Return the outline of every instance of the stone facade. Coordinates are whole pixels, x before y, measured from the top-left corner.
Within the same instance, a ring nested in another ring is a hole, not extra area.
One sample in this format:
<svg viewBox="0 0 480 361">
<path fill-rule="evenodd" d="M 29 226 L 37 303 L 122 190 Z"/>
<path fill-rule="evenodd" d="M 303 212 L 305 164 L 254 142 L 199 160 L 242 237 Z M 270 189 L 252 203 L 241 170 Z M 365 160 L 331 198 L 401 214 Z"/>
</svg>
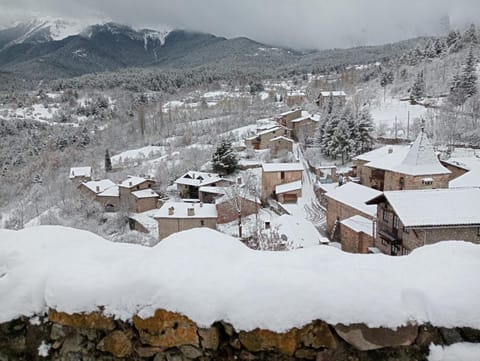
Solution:
<svg viewBox="0 0 480 361">
<path fill-rule="evenodd" d="M 130 196 L 131 192 L 151 188 L 155 185 L 155 181 L 149 179 L 135 186 L 131 187 L 121 186 L 119 187 L 120 195 L 121 198 L 125 198 Z"/>
<path fill-rule="evenodd" d="M 218 214 L 217 221 L 219 224 L 228 223 L 238 219 L 238 212 L 234 208 L 231 203 L 227 200 L 223 200 L 216 204 L 217 212 Z M 242 218 L 253 214 L 257 214 L 260 208 L 260 204 L 252 200 L 243 198 L 237 203 L 241 205 L 241 212 Z"/>
<path fill-rule="evenodd" d="M 299 118 L 302 116 L 302 111 L 301 109 L 297 109 L 281 114 L 276 118 L 278 123 L 283 126 L 288 128 L 288 123 L 292 121 L 291 120 Z"/>
<path fill-rule="evenodd" d="M 271 196 L 275 195 L 275 187 L 278 185 L 292 182 L 302 180 L 302 171 L 288 171 L 268 172 L 262 171 L 262 200 L 264 201 Z"/>
<path fill-rule="evenodd" d="M 367 248 L 374 246 L 374 238 L 369 234 L 362 232 L 358 232 L 342 224 L 340 226 L 340 236 L 342 248 L 343 251 L 351 253 L 362 253 L 364 254 L 369 253 Z"/>
<path fill-rule="evenodd" d="M 233 360 L 276 360 L 283 361 L 306 360 L 328 361 L 345 360 L 361 360 L 365 361 L 382 360 L 396 361 L 409 360 L 426 360 L 429 353 L 429 347 L 432 342 L 438 345 L 449 345 L 455 342 L 480 343 L 480 331 L 469 328 L 445 328 L 412 324 L 400 327 L 395 330 L 380 327 L 372 328 L 362 324 L 342 325 L 330 325 L 317 319 L 299 328 L 293 328 L 282 333 L 261 329 L 247 331 L 237 331 L 228 323 L 221 321 L 203 329 L 184 315 L 159 309 L 150 317 L 142 318 L 135 315 L 130 323 L 104 316 L 99 313 L 71 315 L 51 310 L 48 315 L 39 315 L 40 322 L 33 323 L 25 316 L 0 325 L 0 360 L 24 360 L 39 361 L 44 359 L 63 361 L 82 360 L 86 361 L 101 360 L 171 361 L 208 360 L 228 361 Z M 39 355 L 39 345 L 48 346 L 48 358 Z"/>
<path fill-rule="evenodd" d="M 159 240 L 163 239 L 174 233 L 200 227 L 207 227 L 215 230 L 217 223 L 217 218 L 205 218 L 194 217 L 190 218 L 157 218 L 159 233 Z"/>
<path fill-rule="evenodd" d="M 278 138 L 274 138 L 269 141 L 269 146 L 270 152 L 272 157 L 276 157 L 283 154 L 284 153 L 289 152 L 293 152 L 293 141 L 287 138 L 281 137 L 276 137 Z"/>
<path fill-rule="evenodd" d="M 468 172 L 467 170 L 459 166 L 457 166 L 448 162 L 441 161 L 441 164 L 451 172 L 449 180 L 452 180 L 461 176 Z"/>
<path fill-rule="evenodd" d="M 423 228 L 422 227 L 406 229 L 392 208 L 386 203 L 381 203 L 377 205 L 377 229 L 375 242 L 375 246 L 385 254 L 396 255 L 404 255 L 409 253 L 413 250 L 422 246 L 437 243 L 441 241 L 461 239 L 473 243 L 480 244 L 480 228 L 478 225 L 472 226 L 442 226 Z"/>
<path fill-rule="evenodd" d="M 150 197 L 146 198 L 135 198 L 135 212 L 139 213 L 154 209 L 156 209 L 158 204 L 158 197 Z"/>
<path fill-rule="evenodd" d="M 286 134 L 286 131 L 284 127 L 275 127 L 270 130 L 266 130 L 257 134 L 257 135 L 246 139 L 245 142 L 247 148 L 259 150 L 268 149 L 270 144 L 270 140 Z"/>
<path fill-rule="evenodd" d="M 120 197 L 110 196 L 96 196 L 95 199 L 97 202 L 101 204 L 103 208 L 107 211 L 118 211 L 120 208 Z"/>
<path fill-rule="evenodd" d="M 359 215 L 371 220 L 375 219 L 372 216 L 346 204 L 338 201 L 329 197 L 327 192 L 326 196 L 327 202 L 327 232 L 331 233 L 336 221 L 338 220 L 340 221 L 351 217 L 357 215 Z"/>
<path fill-rule="evenodd" d="M 450 174 L 424 175 L 418 175 L 414 176 L 391 171 L 372 168 L 368 166 L 358 165 L 362 161 L 357 161 L 357 166 L 356 171 L 362 185 L 383 191 L 405 190 L 422 189 L 429 189 L 448 188 L 448 183 L 450 179 Z M 424 180 L 428 179 L 431 178 L 431 182 L 425 182 Z"/>
</svg>

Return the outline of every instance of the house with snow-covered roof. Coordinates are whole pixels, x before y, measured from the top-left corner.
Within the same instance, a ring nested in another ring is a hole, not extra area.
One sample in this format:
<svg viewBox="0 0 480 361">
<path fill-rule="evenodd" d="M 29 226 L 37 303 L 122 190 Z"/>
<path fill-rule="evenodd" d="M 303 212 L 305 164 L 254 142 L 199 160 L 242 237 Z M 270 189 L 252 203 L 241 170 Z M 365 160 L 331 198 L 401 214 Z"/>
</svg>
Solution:
<svg viewBox="0 0 480 361">
<path fill-rule="evenodd" d="M 283 136 L 287 135 L 288 133 L 285 127 L 279 126 L 274 126 L 267 129 L 263 130 L 259 132 L 255 135 L 245 139 L 245 143 L 247 148 L 258 150 L 267 149 L 269 148 L 270 140 Z"/>
<path fill-rule="evenodd" d="M 449 160 L 442 161 L 442 165 L 451 171 L 451 175 L 449 183 L 449 188 L 459 188 L 480 187 L 480 157 L 476 156 L 469 157 L 454 157 L 447 159 Z"/>
<path fill-rule="evenodd" d="M 282 113 L 275 117 L 275 119 L 279 125 L 288 128 L 288 124 L 291 120 L 296 119 L 302 116 L 302 111 L 300 108 L 296 108 Z"/>
<path fill-rule="evenodd" d="M 210 186 L 213 187 L 224 187 L 230 185 L 232 182 L 226 179 L 222 178 L 219 174 L 215 173 L 202 172 L 198 171 L 189 171 L 173 182 L 177 185 L 177 189 L 179 192 L 181 197 L 185 199 L 199 199 L 199 191 L 200 187 Z"/>
<path fill-rule="evenodd" d="M 118 185 L 114 185 L 97 194 L 95 200 L 100 203 L 107 212 L 112 212 L 120 210 L 120 193 Z"/>
<path fill-rule="evenodd" d="M 331 238 L 338 238 L 341 233 L 339 223 L 344 220 L 354 216 L 360 216 L 368 220 L 374 220 L 377 215 L 377 209 L 376 205 L 367 205 L 366 202 L 377 196 L 383 194 L 379 191 L 353 182 L 348 182 L 329 191 L 325 194 L 327 214 L 327 232 L 330 234 Z"/>
<path fill-rule="evenodd" d="M 132 192 L 152 188 L 156 183 L 154 179 L 150 178 L 129 175 L 126 179 L 119 183 L 121 197 L 127 198 Z"/>
<path fill-rule="evenodd" d="M 354 158 L 356 173 L 363 185 L 383 191 L 421 189 L 447 188 L 450 177 L 451 171 L 441 164 L 426 133 L 423 129 L 411 146 L 387 146 L 367 153 Z"/>
<path fill-rule="evenodd" d="M 268 145 L 269 150 L 270 148 L 270 153 L 272 157 L 277 157 L 288 152 L 293 152 L 293 140 L 284 136 L 279 136 L 269 140 Z"/>
<path fill-rule="evenodd" d="M 317 105 L 321 108 L 325 107 L 331 101 L 332 101 L 340 106 L 341 106 L 345 105 L 346 101 L 346 93 L 343 91 L 321 91 L 318 96 L 316 101 Z"/>
<path fill-rule="evenodd" d="M 303 165 L 300 163 L 264 163 L 262 166 L 262 201 L 266 201 L 269 197 L 273 197 L 282 202 L 296 202 L 298 198 L 302 196 L 302 173 L 304 169 Z M 278 190 L 282 196 L 278 197 L 277 195 Z"/>
<path fill-rule="evenodd" d="M 108 179 L 102 179 L 104 180 L 90 181 L 81 183 L 78 187 L 79 190 L 85 195 L 95 198 L 96 195 L 103 192 L 108 189 L 115 186 L 116 184 L 112 181 Z"/>
<path fill-rule="evenodd" d="M 149 188 L 141 190 L 135 191 L 134 190 L 131 194 L 134 200 L 133 204 L 135 212 L 139 213 L 154 209 L 156 209 L 159 201 L 160 195 L 153 190 Z"/>
<path fill-rule="evenodd" d="M 371 253 L 371 249 L 374 244 L 374 233 L 375 225 L 374 220 L 359 215 L 355 215 L 340 221 L 340 232 L 341 246 L 343 251 L 353 253 L 362 253 L 364 254 Z"/>
<path fill-rule="evenodd" d="M 91 180 L 93 175 L 92 167 L 87 166 L 85 167 L 74 167 L 70 168 L 69 175 L 69 179 L 72 180 L 80 182 L 86 182 Z"/>
<path fill-rule="evenodd" d="M 449 189 L 442 189 L 387 191 L 369 200 L 367 204 L 377 206 L 377 227 L 375 242 L 375 246 L 384 253 L 391 255 L 404 255 L 419 247 L 447 240 L 459 240 L 480 243 L 480 188 L 467 188 Z"/>
<path fill-rule="evenodd" d="M 162 240 L 172 234 L 190 229 L 202 227 L 207 227 L 212 229 L 216 229 L 217 219 L 217 210 L 215 204 L 205 204 L 201 202 L 197 203 L 177 202 L 166 202 L 157 212 L 154 218 L 158 221 L 159 240 Z"/>
</svg>

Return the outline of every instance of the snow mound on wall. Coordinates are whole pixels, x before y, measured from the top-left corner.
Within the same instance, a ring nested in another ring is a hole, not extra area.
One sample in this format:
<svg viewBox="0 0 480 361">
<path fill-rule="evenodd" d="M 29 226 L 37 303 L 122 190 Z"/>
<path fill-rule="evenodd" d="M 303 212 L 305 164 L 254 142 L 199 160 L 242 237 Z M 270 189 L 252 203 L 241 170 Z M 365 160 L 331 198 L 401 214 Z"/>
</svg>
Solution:
<svg viewBox="0 0 480 361">
<path fill-rule="evenodd" d="M 432 344 L 430 347 L 430 351 L 428 361 L 478 361 L 480 358 L 480 344 L 468 343 L 458 343 L 448 346 L 437 346 Z"/>
<path fill-rule="evenodd" d="M 145 317 L 153 314 L 155 309 L 160 308 L 183 313 L 202 326 L 207 326 L 217 320 L 231 322 L 237 330 L 250 330 L 258 327 L 280 332 L 319 319 L 335 324 L 364 323 L 371 326 L 395 327 L 411 322 L 430 322 L 434 325 L 447 327 L 464 326 L 480 329 L 480 288 L 474 286 L 480 284 L 480 246 L 464 242 L 445 242 L 415 250 L 411 255 L 398 258 L 381 255 L 358 255 L 344 253 L 332 247 L 319 246 L 287 252 L 262 252 L 249 249 L 236 239 L 209 229 L 196 229 L 174 234 L 151 249 L 136 245 L 111 243 L 89 232 L 55 226 L 40 226 L 18 231 L 0 230 L 0 323 L 21 316 L 44 312 L 49 307 L 70 313 L 95 311 L 102 305 L 107 313 L 122 319 L 130 319 L 134 313 Z"/>
</svg>

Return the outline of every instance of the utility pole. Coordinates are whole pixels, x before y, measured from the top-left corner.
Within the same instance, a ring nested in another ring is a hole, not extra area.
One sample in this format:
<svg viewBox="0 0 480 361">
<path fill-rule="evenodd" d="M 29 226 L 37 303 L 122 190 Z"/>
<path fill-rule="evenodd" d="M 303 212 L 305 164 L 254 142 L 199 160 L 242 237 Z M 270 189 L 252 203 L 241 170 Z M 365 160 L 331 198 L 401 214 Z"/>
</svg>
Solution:
<svg viewBox="0 0 480 361">
<path fill-rule="evenodd" d="M 409 138 L 410 124 L 410 113 L 408 110 L 407 115 L 407 140 L 411 139 Z"/>
</svg>

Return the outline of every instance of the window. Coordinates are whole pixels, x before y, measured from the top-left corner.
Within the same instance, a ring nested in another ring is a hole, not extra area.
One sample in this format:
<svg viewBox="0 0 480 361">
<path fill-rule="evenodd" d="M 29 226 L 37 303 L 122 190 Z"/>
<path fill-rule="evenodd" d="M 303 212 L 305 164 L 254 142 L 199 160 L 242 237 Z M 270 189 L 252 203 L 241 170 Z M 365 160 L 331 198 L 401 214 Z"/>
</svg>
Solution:
<svg viewBox="0 0 480 361">
<path fill-rule="evenodd" d="M 433 183 L 433 179 L 431 178 L 423 178 L 422 181 L 422 185 L 432 185 Z"/>
<path fill-rule="evenodd" d="M 399 182 L 400 190 L 403 190 L 404 188 L 404 186 L 405 182 L 404 177 L 400 177 Z"/>
<path fill-rule="evenodd" d="M 399 228 L 399 224 L 400 224 L 398 216 L 394 214 L 393 219 L 393 227 L 394 229 L 398 229 Z"/>
<path fill-rule="evenodd" d="M 201 226 L 204 226 L 204 220 L 201 220 L 200 223 Z"/>
<path fill-rule="evenodd" d="M 387 224 L 388 222 L 388 212 L 385 208 L 383 211 L 383 222 L 384 220 Z"/>
<path fill-rule="evenodd" d="M 285 172 L 283 171 L 282 170 L 280 176 L 281 174 L 281 179 L 284 180 L 285 178 Z"/>
<path fill-rule="evenodd" d="M 401 254 L 404 255 L 408 255 L 409 253 L 409 252 L 406 248 L 402 247 Z"/>
<path fill-rule="evenodd" d="M 265 229 L 270 229 L 271 226 L 269 221 L 266 221 L 265 224 Z"/>
</svg>

